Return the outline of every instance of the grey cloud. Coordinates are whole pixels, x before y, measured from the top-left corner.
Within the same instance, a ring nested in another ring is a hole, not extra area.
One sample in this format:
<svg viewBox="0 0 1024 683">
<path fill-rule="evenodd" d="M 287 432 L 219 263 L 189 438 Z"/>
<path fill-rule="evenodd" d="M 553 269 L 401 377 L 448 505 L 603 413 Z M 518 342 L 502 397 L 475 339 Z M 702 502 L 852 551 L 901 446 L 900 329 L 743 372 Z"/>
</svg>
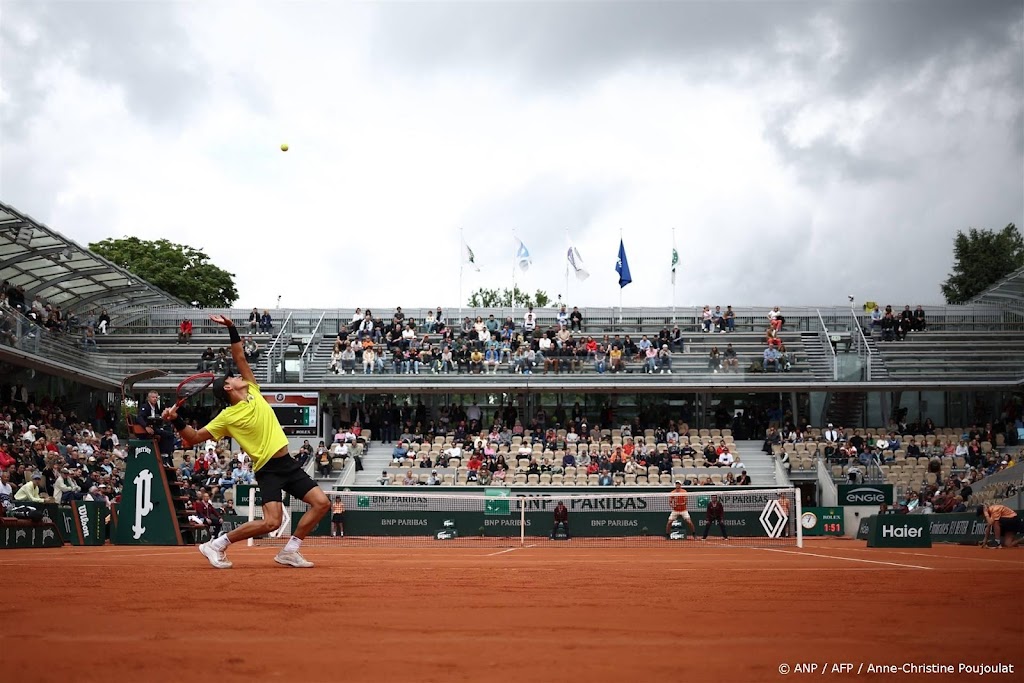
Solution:
<svg viewBox="0 0 1024 683">
<path fill-rule="evenodd" d="M 7 136 L 19 132 L 47 94 L 47 84 L 39 79 L 41 68 L 58 64 L 76 67 L 83 74 L 99 82 L 120 86 L 128 106 L 153 124 L 172 125 L 207 96 L 209 91 L 202 64 L 196 62 L 186 31 L 176 19 L 176 3 L 136 2 L 33 2 L 29 3 L 5 3 L 5 19 L 0 40 L 3 52 L 3 77 L 11 97 L 11 106 L 3 121 Z M 27 43 L 18 39 L 19 30 L 29 27 L 37 36 L 35 42 Z"/>
</svg>

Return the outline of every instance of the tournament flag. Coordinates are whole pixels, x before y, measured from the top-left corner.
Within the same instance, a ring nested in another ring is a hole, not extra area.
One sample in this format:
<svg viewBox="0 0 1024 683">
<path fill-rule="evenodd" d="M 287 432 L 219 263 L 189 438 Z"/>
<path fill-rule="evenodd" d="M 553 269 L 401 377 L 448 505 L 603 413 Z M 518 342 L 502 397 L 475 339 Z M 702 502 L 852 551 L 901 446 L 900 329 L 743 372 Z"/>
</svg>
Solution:
<svg viewBox="0 0 1024 683">
<path fill-rule="evenodd" d="M 517 240 L 519 247 L 516 253 L 516 260 L 519 267 L 523 272 L 527 271 L 532 263 L 532 259 L 524 243 L 517 238 Z"/>
<path fill-rule="evenodd" d="M 620 245 L 618 254 L 618 258 L 615 269 L 619 276 L 619 283 L 620 289 L 631 283 L 631 277 L 624 247 L 624 242 L 620 239 Z"/>
<path fill-rule="evenodd" d="M 582 258 L 579 252 L 575 247 L 570 245 L 567 252 L 567 259 L 569 264 L 573 269 L 577 277 L 580 281 L 584 281 L 589 277 L 589 273 L 585 268 Z"/>
<path fill-rule="evenodd" d="M 472 268 L 477 272 L 480 272 L 480 268 L 475 261 L 475 255 L 471 248 L 463 240 L 463 259 L 464 263 Z"/>
<path fill-rule="evenodd" d="M 671 271 L 671 281 L 674 286 L 676 279 L 676 267 L 678 263 L 678 253 L 674 245 L 672 250 Z"/>
</svg>

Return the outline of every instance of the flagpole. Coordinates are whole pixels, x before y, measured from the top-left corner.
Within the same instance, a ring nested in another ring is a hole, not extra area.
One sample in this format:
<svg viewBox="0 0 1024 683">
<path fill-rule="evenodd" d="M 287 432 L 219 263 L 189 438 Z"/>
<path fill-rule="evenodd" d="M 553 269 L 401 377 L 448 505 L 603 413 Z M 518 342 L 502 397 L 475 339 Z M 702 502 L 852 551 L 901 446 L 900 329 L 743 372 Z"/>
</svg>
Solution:
<svg viewBox="0 0 1024 683">
<path fill-rule="evenodd" d="M 567 258 L 565 268 L 565 302 L 562 303 L 567 303 L 569 299 L 569 268 L 568 251 L 567 254 Z M 567 244 L 567 249 L 571 248 L 571 244 L 568 230 L 566 230 Z"/>
<path fill-rule="evenodd" d="M 623 319 L 623 288 L 620 283 L 620 308 L 619 323 L 621 326 Z M 620 228 L 620 248 L 623 243 L 623 234 L 621 226 Z"/>
<path fill-rule="evenodd" d="M 515 302 L 516 275 L 517 261 L 516 263 L 517 255 L 516 243 L 518 240 L 515 230 L 513 228 L 513 248 L 512 279 L 511 302 L 511 314 L 514 319 L 515 315 L 515 308 L 516 300 Z"/>
<path fill-rule="evenodd" d="M 673 262 L 672 269 L 672 322 L 676 323 L 676 283 L 675 270 L 676 266 Z M 676 242 L 675 241 L 675 229 L 673 225 L 672 232 L 672 239 L 673 255 L 675 255 Z"/>
<path fill-rule="evenodd" d="M 463 276 L 465 256 L 465 246 L 462 227 L 460 227 L 460 247 L 459 260 L 460 264 L 459 285 L 459 319 L 461 325 L 462 313 Z"/>
</svg>

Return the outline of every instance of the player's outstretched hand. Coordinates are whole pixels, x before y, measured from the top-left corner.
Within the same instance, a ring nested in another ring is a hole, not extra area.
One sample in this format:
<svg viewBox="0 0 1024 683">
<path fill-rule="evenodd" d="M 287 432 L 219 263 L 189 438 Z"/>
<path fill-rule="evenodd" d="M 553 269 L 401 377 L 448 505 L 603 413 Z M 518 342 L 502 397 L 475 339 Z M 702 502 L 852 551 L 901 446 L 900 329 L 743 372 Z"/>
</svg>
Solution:
<svg viewBox="0 0 1024 683">
<path fill-rule="evenodd" d="M 211 314 L 209 317 L 210 320 L 220 325 L 227 326 L 233 326 L 233 322 L 228 316 L 224 315 L 215 314 Z"/>
<path fill-rule="evenodd" d="M 177 413 L 176 408 L 172 406 L 163 410 L 161 415 L 164 421 L 172 421 L 177 418 Z"/>
</svg>

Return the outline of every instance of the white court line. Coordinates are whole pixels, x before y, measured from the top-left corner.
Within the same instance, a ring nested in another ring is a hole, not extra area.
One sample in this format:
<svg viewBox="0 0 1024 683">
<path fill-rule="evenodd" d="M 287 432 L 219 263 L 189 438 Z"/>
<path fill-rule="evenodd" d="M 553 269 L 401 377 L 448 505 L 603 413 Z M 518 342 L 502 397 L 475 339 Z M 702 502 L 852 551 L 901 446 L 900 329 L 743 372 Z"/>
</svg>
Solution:
<svg viewBox="0 0 1024 683">
<path fill-rule="evenodd" d="M 531 548 L 536 547 L 536 544 L 530 545 L 510 548 L 493 553 L 485 555 L 485 557 L 489 557 L 527 548 Z"/>
<path fill-rule="evenodd" d="M 913 565 L 862 559 L 820 554 L 814 553 L 765 548 L 754 548 L 757 550 L 805 556 L 811 556 L 815 557 L 865 563 L 886 565 L 905 568 L 922 569 L 930 570 L 935 568 L 917 565 Z"/>
<path fill-rule="evenodd" d="M 967 560 L 1004 563 L 1015 565 L 1024 568 L 1024 560 L 1018 561 L 997 559 L 988 557 L 952 556 L 931 554 L 897 551 L 886 549 L 886 552 L 894 554 L 953 560 Z M 875 552 L 877 549 L 857 548 L 835 549 L 838 550 L 846 550 L 860 552 Z"/>
<path fill-rule="evenodd" d="M 759 567 L 755 568 L 747 567 L 719 567 L 714 569 L 715 573 L 719 573 L 725 571 L 731 571 L 747 573 L 754 571 L 778 572 L 797 571 L 821 572 L 826 571 L 854 572 L 859 571 L 867 572 L 876 571 L 892 571 L 883 567 L 844 567 L 821 568 L 815 567 Z M 695 568 L 670 568 L 669 571 L 690 572 L 703 572 L 707 571 L 707 567 L 697 567 Z M 973 571 L 967 568 L 956 568 L 948 571 Z"/>
</svg>

